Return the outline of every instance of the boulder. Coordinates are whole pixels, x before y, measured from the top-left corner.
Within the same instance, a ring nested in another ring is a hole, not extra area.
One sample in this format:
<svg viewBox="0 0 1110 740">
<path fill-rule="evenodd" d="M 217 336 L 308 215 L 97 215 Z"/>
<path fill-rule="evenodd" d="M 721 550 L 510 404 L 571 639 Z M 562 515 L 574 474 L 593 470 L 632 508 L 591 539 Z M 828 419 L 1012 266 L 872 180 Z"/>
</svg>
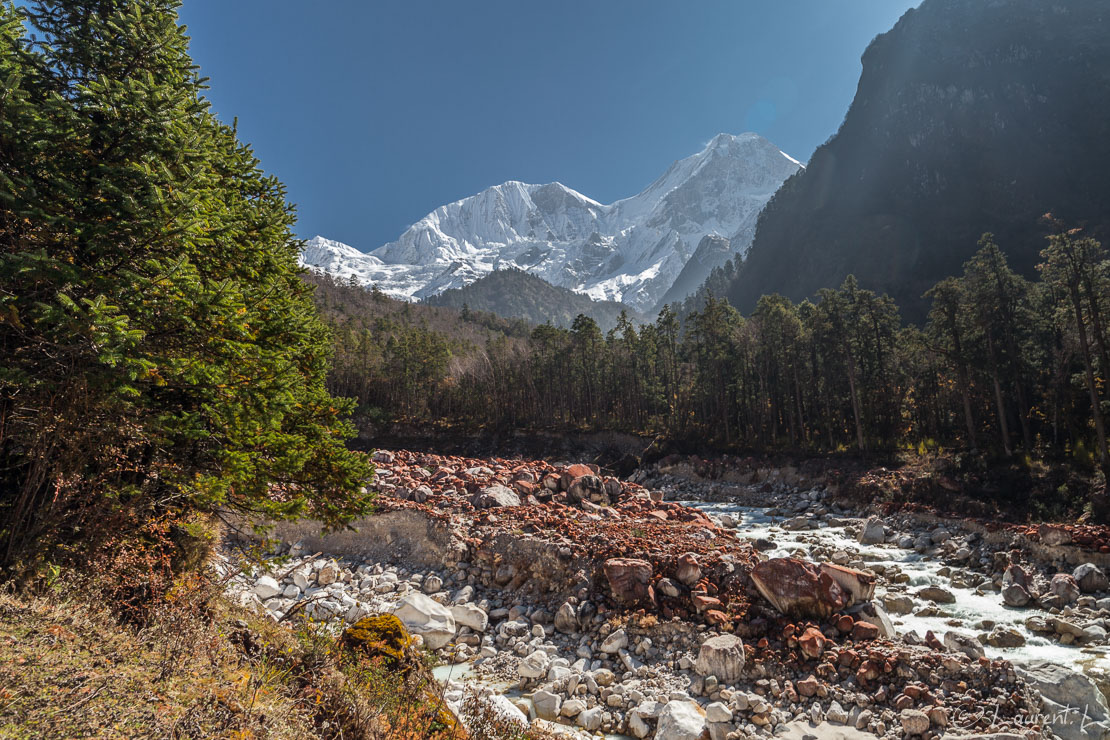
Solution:
<svg viewBox="0 0 1110 740">
<path fill-rule="evenodd" d="M 261 600 L 269 599 L 282 593 L 283 589 L 275 579 L 269 576 L 261 576 L 255 583 L 252 590 Z"/>
<path fill-rule="evenodd" d="M 1022 587 L 1027 591 L 1031 590 L 1033 583 L 1032 575 L 1021 566 L 1015 563 L 1008 566 L 1004 571 L 1002 581 L 1003 585 L 1016 584 Z"/>
<path fill-rule="evenodd" d="M 616 680 L 616 675 L 611 670 L 604 668 L 599 668 L 591 673 L 598 686 L 605 687 L 612 685 Z"/>
<path fill-rule="evenodd" d="M 854 641 L 868 641 L 877 639 L 880 635 L 880 628 L 873 623 L 861 620 L 854 623 L 851 630 L 851 636 Z"/>
<path fill-rule="evenodd" d="M 824 651 L 828 641 L 822 632 L 818 629 L 814 627 L 808 627 L 798 640 L 801 651 L 808 657 L 814 659 L 820 658 Z"/>
<path fill-rule="evenodd" d="M 664 705 L 656 700 L 645 700 L 631 710 L 628 719 L 628 729 L 636 738 L 648 738 L 654 730 L 653 723 L 660 715 Z"/>
<path fill-rule="evenodd" d="M 562 704 L 562 698 L 557 694 L 542 689 L 537 691 L 533 695 L 532 700 L 536 713 L 539 718 L 549 720 L 554 720 L 559 716 Z"/>
<path fill-rule="evenodd" d="M 875 518 L 871 518 L 865 524 L 859 536 L 859 542 L 866 545 L 879 544 L 885 541 L 885 528 L 881 519 Z"/>
<path fill-rule="evenodd" d="M 345 630 L 339 642 L 344 648 L 362 653 L 372 658 L 382 659 L 386 668 L 395 668 L 406 660 L 408 647 L 412 644 L 412 639 L 399 618 L 394 615 L 385 614 L 369 617 L 364 617 Z"/>
<path fill-rule="evenodd" d="M 457 625 L 465 626 L 476 632 L 480 633 L 485 632 L 488 626 L 488 616 L 485 611 L 473 604 L 451 605 L 449 610 L 454 618 Z"/>
<path fill-rule="evenodd" d="M 433 573 L 425 578 L 421 584 L 421 590 L 426 594 L 430 595 L 442 589 L 443 585 L 443 579 Z"/>
<path fill-rule="evenodd" d="M 422 636 L 425 644 L 430 649 L 434 650 L 444 647 L 454 638 L 456 631 L 455 619 L 447 608 L 423 594 L 414 592 L 406 595 L 389 611 L 399 618 L 410 632 Z"/>
<path fill-rule="evenodd" d="M 647 601 L 654 601 L 654 595 L 651 588 L 652 566 L 648 561 L 630 558 L 611 558 L 605 562 L 604 567 L 605 574 L 615 599 L 620 602 L 631 605 Z"/>
<path fill-rule="evenodd" d="M 1104 591 L 1110 589 L 1110 581 L 1100 568 L 1091 563 L 1086 563 L 1077 567 L 1073 572 L 1073 576 L 1083 594 Z"/>
<path fill-rule="evenodd" d="M 316 575 L 316 581 L 319 586 L 326 586 L 336 582 L 338 579 L 341 571 L 337 563 L 333 560 L 324 564 L 318 571 Z"/>
<path fill-rule="evenodd" d="M 903 709 L 899 716 L 899 720 L 906 735 L 923 735 L 928 732 L 931 724 L 928 715 L 921 711 L 912 709 Z"/>
<path fill-rule="evenodd" d="M 576 463 L 567 467 L 563 474 L 564 478 L 567 482 L 567 485 L 574 480 L 581 477 L 594 474 L 595 471 L 590 467 L 584 464 Z"/>
<path fill-rule="evenodd" d="M 680 595 L 680 591 L 677 585 L 670 578 L 663 578 L 658 581 L 659 592 L 667 597 L 676 598 Z"/>
<path fill-rule="evenodd" d="M 1029 604 L 1031 600 L 1031 596 L 1027 589 L 1018 583 L 1010 583 L 1003 586 L 1002 592 L 1003 601 L 1005 605 L 1013 607 L 1023 607 Z"/>
<path fill-rule="evenodd" d="M 604 484 L 601 478 L 592 474 L 584 475 L 573 480 L 568 487 L 567 496 L 569 501 L 576 504 L 585 501 L 600 501 L 607 500 Z"/>
<path fill-rule="evenodd" d="M 576 724 L 589 732 L 594 732 L 602 726 L 604 710 L 601 706 L 597 706 L 585 710 L 579 713 Z"/>
<path fill-rule="evenodd" d="M 1060 599 L 1066 604 L 1071 604 L 1078 600 L 1080 593 L 1080 588 L 1075 578 L 1071 575 L 1063 573 L 1057 573 L 1052 577 L 1049 587 L 1051 593 Z"/>
<path fill-rule="evenodd" d="M 718 701 L 710 703 L 706 707 L 706 718 L 709 723 L 724 723 L 731 722 L 733 718 L 733 713 L 726 703 Z"/>
<path fill-rule="evenodd" d="M 894 638 L 897 634 L 893 622 L 887 612 L 877 602 L 867 602 L 856 607 L 852 613 L 858 617 L 865 617 L 866 621 L 872 623 L 878 628 L 880 637 L 887 638 Z"/>
<path fill-rule="evenodd" d="M 780 612 L 789 616 L 799 617 L 826 618 L 845 607 L 850 597 L 832 577 L 812 564 L 793 558 L 773 558 L 756 565 L 751 574 L 752 579 L 760 593 Z"/>
<path fill-rule="evenodd" d="M 848 723 L 849 715 L 838 701 L 832 701 L 826 714 L 826 718 L 829 723 L 843 725 Z"/>
<path fill-rule="evenodd" d="M 853 569 L 830 563 L 822 563 L 819 567 L 821 572 L 830 576 L 850 598 L 846 606 L 869 601 L 873 598 L 877 579 L 874 574 Z"/>
<path fill-rule="evenodd" d="M 908 614 L 913 610 L 914 604 L 912 597 L 902 594 L 885 594 L 881 599 L 883 605 L 888 612 L 896 614 Z"/>
<path fill-rule="evenodd" d="M 943 638 L 943 644 L 945 648 L 951 652 L 961 653 L 975 660 L 985 655 L 983 646 L 976 638 L 967 636 L 953 631 L 948 631 Z"/>
<path fill-rule="evenodd" d="M 574 606 L 568 602 L 564 602 L 557 611 L 554 618 L 554 627 L 560 632 L 568 634 L 574 633 L 578 631 L 579 627 L 576 610 Z"/>
<path fill-rule="evenodd" d="M 599 648 L 603 653 L 614 654 L 620 650 L 628 647 L 628 638 L 625 630 L 619 629 L 607 636 L 602 642 Z"/>
<path fill-rule="evenodd" d="M 995 647 L 1002 648 L 1010 648 L 1023 646 L 1026 640 L 1020 631 L 1011 627 L 999 626 L 990 632 L 986 639 L 987 643 Z"/>
<path fill-rule="evenodd" d="M 744 647 L 740 638 L 730 633 L 709 638 L 701 644 L 695 666 L 695 671 L 703 677 L 715 676 L 721 684 L 734 684 L 739 682 L 745 663 Z"/>
<path fill-rule="evenodd" d="M 1039 527 L 1038 535 L 1040 540 L 1044 545 L 1051 546 L 1070 545 L 1072 541 L 1072 535 L 1068 528 L 1064 525 L 1052 524 L 1044 524 Z"/>
<path fill-rule="evenodd" d="M 691 586 L 699 581 L 702 576 L 702 571 L 699 565 L 696 554 L 691 553 L 687 553 L 679 556 L 676 572 L 676 578 L 683 584 L 687 586 Z"/>
<path fill-rule="evenodd" d="M 473 497 L 471 501 L 475 508 L 480 509 L 511 507 L 521 507 L 521 501 L 519 495 L 511 489 L 503 485 L 495 484 L 482 489 Z"/>
<path fill-rule="evenodd" d="M 916 595 L 920 598 L 937 603 L 942 603 L 946 604 L 955 602 L 955 595 L 949 590 L 936 586 L 926 586 L 918 591 Z"/>
<path fill-rule="evenodd" d="M 1048 716 L 1048 724 L 1057 735 L 1064 740 L 1102 740 L 1110 735 L 1110 710 L 1102 693 L 1090 678 L 1055 663 L 1047 661 L 1035 661 L 1025 664 L 1015 664 L 1014 668 L 1019 677 L 1041 693 L 1044 704 L 1042 709 Z"/>
<path fill-rule="evenodd" d="M 566 717 L 575 717 L 580 713 L 586 709 L 586 702 L 580 699 L 568 699 L 562 703 L 560 715 Z"/>
<path fill-rule="evenodd" d="M 536 650 L 524 658 L 518 663 L 517 672 L 521 677 L 528 679 L 542 678 L 547 674 L 550 663 L 550 656 L 545 652 L 541 650 Z"/>
<path fill-rule="evenodd" d="M 494 693 L 483 697 L 479 700 L 488 710 L 490 714 L 498 718 L 503 722 L 513 726 L 518 732 L 529 725 L 529 721 L 523 712 L 513 703 L 509 697 L 502 694 Z"/>
<path fill-rule="evenodd" d="M 657 738 L 669 740 L 703 740 L 703 736 L 707 731 L 707 723 L 704 712 L 698 704 L 692 701 L 680 700 L 671 700 L 664 706 L 659 716 L 656 734 Z"/>
</svg>

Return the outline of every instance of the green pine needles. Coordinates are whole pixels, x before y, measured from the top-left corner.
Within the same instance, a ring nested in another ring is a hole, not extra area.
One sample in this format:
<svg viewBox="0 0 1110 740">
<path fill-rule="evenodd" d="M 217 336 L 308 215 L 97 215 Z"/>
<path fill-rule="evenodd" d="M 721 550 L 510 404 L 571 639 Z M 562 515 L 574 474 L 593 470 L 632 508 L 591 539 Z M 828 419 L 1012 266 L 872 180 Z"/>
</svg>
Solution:
<svg viewBox="0 0 1110 740">
<path fill-rule="evenodd" d="M 366 512 L 370 501 L 359 489 L 370 471 L 364 456 L 346 450 L 348 403 L 331 397 L 324 387 L 331 341 L 312 304 L 311 289 L 299 277 L 293 212 L 281 183 L 263 173 L 255 156 L 210 110 L 173 0 L 39 0 L 22 9 L 0 4 L 0 563 L 10 564 L 29 549 L 77 539 L 90 542 L 112 521 L 227 508 L 280 518 L 308 515 L 336 524 Z"/>
</svg>

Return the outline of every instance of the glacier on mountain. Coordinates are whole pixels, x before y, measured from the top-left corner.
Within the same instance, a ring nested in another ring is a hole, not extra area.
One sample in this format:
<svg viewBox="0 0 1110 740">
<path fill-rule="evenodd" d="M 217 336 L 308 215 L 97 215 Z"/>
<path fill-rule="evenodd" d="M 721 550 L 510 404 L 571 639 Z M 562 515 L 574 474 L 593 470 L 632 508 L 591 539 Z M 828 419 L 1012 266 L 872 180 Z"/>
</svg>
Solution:
<svg viewBox="0 0 1110 740">
<path fill-rule="evenodd" d="M 418 299 L 463 286 L 497 269 L 517 268 L 598 300 L 620 301 L 640 311 L 658 310 L 662 298 L 681 299 L 668 291 L 706 235 L 728 238 L 733 253 L 745 253 L 753 237 L 758 213 L 784 181 L 803 166 L 756 133 L 737 135 L 719 134 L 701 152 L 674 163 L 661 177 L 639 194 L 606 206 L 557 182 L 537 186 L 512 180 L 437 209 L 406 230 L 398 239 L 368 253 L 319 236 L 308 241 L 300 259 L 305 266 L 378 288 L 394 297 Z"/>
</svg>

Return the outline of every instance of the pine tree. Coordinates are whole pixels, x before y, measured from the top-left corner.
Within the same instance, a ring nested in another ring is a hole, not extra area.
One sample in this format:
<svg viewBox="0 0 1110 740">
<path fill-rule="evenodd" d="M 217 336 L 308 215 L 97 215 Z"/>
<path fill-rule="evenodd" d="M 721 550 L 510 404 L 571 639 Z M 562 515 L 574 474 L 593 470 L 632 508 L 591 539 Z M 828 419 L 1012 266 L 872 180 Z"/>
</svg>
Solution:
<svg viewBox="0 0 1110 740">
<path fill-rule="evenodd" d="M 50 542 L 84 526 L 159 512 L 229 507 L 281 518 L 310 514 L 333 524 L 365 511 L 369 502 L 357 492 L 369 469 L 363 457 L 346 451 L 348 404 L 330 397 L 324 386 L 330 343 L 295 264 L 299 245 L 292 236 L 293 215 L 280 182 L 264 174 L 250 149 L 210 111 L 173 0 L 40 0 L 21 10 L 0 8 L 0 362 L 0 561 L 10 562 L 32 542 Z"/>
<path fill-rule="evenodd" d="M 1110 261 L 1100 243 L 1089 237 L 1081 237 L 1079 229 L 1067 229 L 1057 222 L 1053 222 L 1058 232 L 1049 237 L 1049 246 L 1041 252 L 1045 260 L 1039 267 L 1045 280 L 1060 289 L 1060 294 L 1065 297 L 1079 344 L 1084 371 L 1084 381 L 1089 397 L 1100 465 L 1105 480 L 1110 484 L 1110 450 L 1108 444 L 1102 388 L 1106 385 L 1106 373 L 1110 372 L 1110 360 L 1107 356 L 1108 340 L 1102 328 L 1110 317 L 1106 314 L 1107 291 L 1110 286 Z M 1099 512 L 1099 518 L 1104 519 L 1108 512 L 1104 510 Z"/>
</svg>

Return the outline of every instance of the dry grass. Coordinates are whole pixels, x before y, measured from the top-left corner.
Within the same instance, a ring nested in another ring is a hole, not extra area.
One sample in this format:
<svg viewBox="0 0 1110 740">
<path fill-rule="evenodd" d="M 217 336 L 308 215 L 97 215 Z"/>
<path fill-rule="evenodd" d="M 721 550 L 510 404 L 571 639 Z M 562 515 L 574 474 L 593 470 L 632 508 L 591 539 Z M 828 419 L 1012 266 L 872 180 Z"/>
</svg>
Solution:
<svg viewBox="0 0 1110 740">
<path fill-rule="evenodd" d="M 292 629 L 229 604 L 219 594 L 220 584 L 193 576 L 171 589 L 166 600 L 150 610 L 151 617 L 142 629 L 125 623 L 104 603 L 89 603 L 86 590 L 58 587 L 33 596 L 0 590 L 0 738 L 273 738 L 332 738 L 376 740 L 465 740 L 466 734 L 444 707 L 427 665 L 418 660 L 400 671 L 341 649 L 331 631 L 322 625 L 302 624 Z M 474 738 L 485 740 L 529 740 L 538 736 L 512 728 L 473 709 L 473 703 L 465 713 Z"/>
<path fill-rule="evenodd" d="M 54 593 L 35 597 L 0 595 L 0 738 L 238 737 L 295 738 L 313 736 L 313 712 L 291 689 L 289 659 L 284 666 L 261 653 L 252 658 L 243 649 L 241 636 L 266 625 L 255 619 L 246 629 L 234 626 L 237 617 L 228 611 L 213 620 L 196 619 L 168 608 L 151 626 L 140 630 L 121 625 L 107 608 Z M 288 635 L 284 636 L 291 657 L 297 648 Z"/>
</svg>

